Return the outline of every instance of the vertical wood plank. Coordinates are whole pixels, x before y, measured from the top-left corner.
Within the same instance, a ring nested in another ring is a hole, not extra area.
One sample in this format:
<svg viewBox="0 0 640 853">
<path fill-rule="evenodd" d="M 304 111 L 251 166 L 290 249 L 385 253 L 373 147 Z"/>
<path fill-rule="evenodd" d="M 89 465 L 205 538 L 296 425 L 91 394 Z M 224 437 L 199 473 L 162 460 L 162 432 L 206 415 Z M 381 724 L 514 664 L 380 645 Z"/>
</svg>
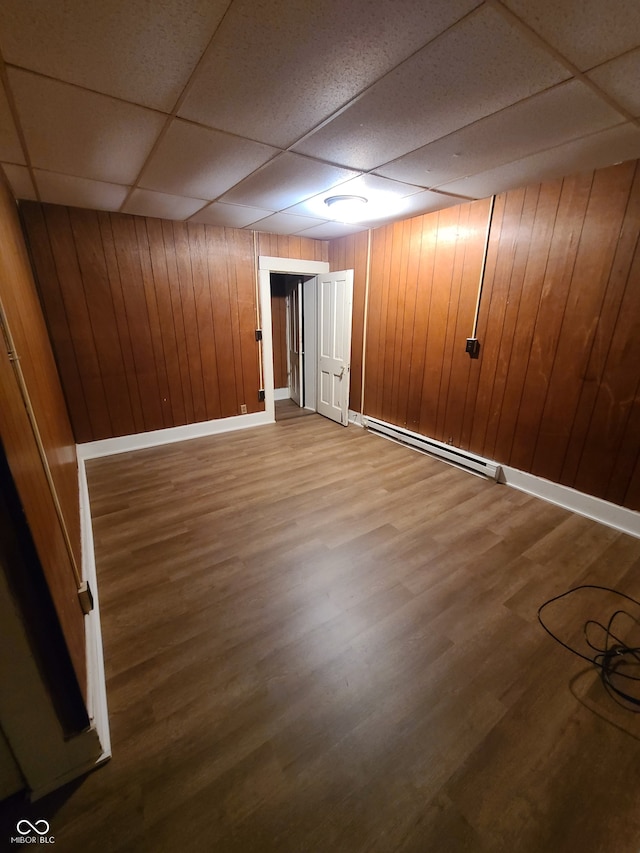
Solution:
<svg viewBox="0 0 640 853">
<path fill-rule="evenodd" d="M 620 310 L 625 291 L 630 285 L 630 277 L 640 239 L 638 224 L 640 220 L 640 170 L 636 161 L 634 179 L 607 286 L 605 298 L 599 316 L 592 347 L 580 391 L 580 396 L 562 471 L 562 481 L 574 485 L 585 444 L 587 433 L 590 429 L 597 401 L 603 385 L 603 377 L 611 349 L 621 346 L 617 326 L 620 315 Z M 612 400 L 619 400 L 618 389 L 614 387 Z M 633 279 L 637 280 L 638 271 L 633 273 Z"/>
<path fill-rule="evenodd" d="M 129 433 L 136 433 L 144 430 L 144 420 L 138 380 L 132 348 L 132 337 L 124 301 L 122 283 L 116 255 L 111 218 L 108 213 L 99 213 L 98 217 L 107 273 L 114 309 L 115 328 L 123 361 L 123 374 L 122 381 L 126 385 L 131 412 L 132 424 Z"/>
<path fill-rule="evenodd" d="M 78 355 L 77 361 L 90 420 L 93 439 L 105 438 L 113 434 L 106 397 L 89 314 L 87 307 L 83 283 L 78 263 L 77 254 L 69 219 L 69 211 L 65 208 L 49 205 L 44 208 L 56 270 L 74 347 Z"/>
<path fill-rule="evenodd" d="M 383 360 L 382 395 L 382 403 L 383 419 L 390 422 L 395 422 L 394 399 L 397 395 L 397 372 L 399 365 L 402 341 L 397 322 L 403 297 L 401 277 L 402 240 L 403 222 L 398 222 L 388 226 L 390 241 L 390 251 L 388 261 L 388 266 L 385 273 L 386 286 L 386 301 L 387 305 L 384 332 L 385 350 Z"/>
<path fill-rule="evenodd" d="M 174 238 L 172 223 L 161 220 L 161 237 L 165 253 L 172 315 L 174 322 L 176 346 L 184 400 L 186 423 L 193 423 L 195 419 L 194 397 L 188 357 L 187 333 L 182 302 L 178 266 L 177 249 Z"/>
<path fill-rule="evenodd" d="M 159 429 L 163 427 L 163 415 L 160 400 L 160 393 L 152 342 L 149 315 L 142 277 L 134 218 L 129 216 L 112 214 L 111 218 L 113 230 L 117 262 L 123 284 L 122 290 L 139 390 L 145 430 Z"/>
<path fill-rule="evenodd" d="M 271 300 L 272 310 L 272 330 L 274 361 L 274 388 L 283 388 L 288 387 L 287 362 L 286 317 L 286 304 L 285 297 L 280 295 L 274 295 Z"/>
<path fill-rule="evenodd" d="M 36 283 L 48 281 L 48 286 L 38 290 L 50 336 L 56 343 L 56 358 L 75 439 L 78 442 L 90 441 L 94 438 L 85 398 L 75 350 L 67 317 L 42 206 L 35 203 L 23 202 L 20 209 L 26 233 L 29 239 L 29 245 Z"/>
<path fill-rule="evenodd" d="M 189 222 L 187 226 L 188 252 L 190 258 L 193 281 L 197 338 L 199 347 L 200 365 L 204 398 L 204 419 L 215 419 L 221 416 L 220 396 L 217 379 L 217 362 L 210 287 L 205 226 Z"/>
<path fill-rule="evenodd" d="M 239 355 L 242 366 L 242 400 L 247 406 L 247 413 L 264 411 L 264 403 L 258 400 L 258 392 L 262 385 L 258 362 L 258 344 L 255 339 L 255 333 L 257 320 L 256 301 L 255 271 L 253 265 L 253 252 L 251 235 L 247 232 L 226 229 L 227 238 L 226 242 L 229 253 L 230 261 L 233 265 L 235 278 L 238 320 L 238 335 Z"/>
<path fill-rule="evenodd" d="M 395 324 L 392 372 L 392 391 L 390 399 L 389 416 L 391 422 L 397 424 L 403 422 L 406 400 L 400 397 L 402 369 L 403 365 L 406 361 L 406 351 L 411 347 L 411 329 L 405 327 L 405 307 L 407 299 L 408 277 L 408 271 L 410 220 L 399 222 L 398 227 L 394 229 L 397 245 L 397 274 L 395 291 L 396 301 Z"/>
<path fill-rule="evenodd" d="M 522 198 L 522 205 L 518 223 L 513 223 L 515 234 L 515 248 L 511 260 L 510 269 L 503 268 L 502 273 L 507 275 L 503 321 L 499 334 L 489 335 L 497 341 L 496 360 L 484 438 L 481 444 L 483 456 L 493 459 L 495 455 L 495 448 L 509 372 L 514 360 L 513 355 L 514 344 L 518 341 L 522 333 L 518 327 L 520 301 L 523 291 L 523 281 L 530 254 L 531 236 L 540 199 L 540 185 L 535 185 L 525 189 Z"/>
<path fill-rule="evenodd" d="M 84 295 L 96 349 L 96 354 L 108 409 L 111 427 L 116 434 L 129 434 L 135 432 L 134 420 L 125 375 L 124 365 L 115 315 L 114 305 L 100 229 L 98 214 L 71 208 L 69 215 L 71 230 L 76 249 L 80 273 L 84 286 Z"/>
<path fill-rule="evenodd" d="M 507 193 L 500 236 L 500 249 L 492 266 L 487 265 L 487 273 L 482 294 L 482 302 L 489 320 L 481 340 L 480 380 L 476 397 L 476 409 L 474 415 L 470 446 L 475 452 L 483 455 L 485 451 L 485 440 L 491 408 L 492 393 L 495 387 L 497 366 L 503 335 L 510 280 L 515 259 L 518 234 L 525 196 L 524 189 Z"/>
<path fill-rule="evenodd" d="M 235 415 L 238 409 L 236 378 L 233 354 L 232 322 L 231 318 L 230 297 L 224 241 L 224 230 L 213 226 L 208 226 L 206 229 L 209 276 L 211 291 L 213 324 L 215 336 L 216 358 L 222 418 Z"/>
<path fill-rule="evenodd" d="M 413 339 L 411 349 L 411 359 L 408 388 L 407 427 L 413 431 L 420 431 L 420 419 L 429 314 L 437 241 L 439 214 L 435 213 L 419 217 L 419 238 L 415 237 L 414 252 L 418 253 L 417 261 L 411 267 L 416 276 L 416 304 L 413 328 Z"/>
<path fill-rule="evenodd" d="M 382 313 L 382 284 L 381 279 L 383 258 L 385 246 L 386 229 L 382 228 L 372 232 L 372 258 L 368 313 L 366 348 L 365 393 L 365 413 L 378 418 L 380 413 L 378 389 L 381 382 L 380 375 L 381 362 L 379 357 L 380 347 L 380 328 Z"/>
<path fill-rule="evenodd" d="M 190 255 L 186 222 L 172 222 L 173 238 L 175 245 L 177 272 L 179 292 L 179 301 L 181 306 L 184 326 L 184 338 L 188 373 L 190 382 L 193 404 L 193 421 L 198 422 L 206 420 L 206 408 L 204 386 L 202 375 L 202 365 L 192 271 L 192 260 Z"/>
<path fill-rule="evenodd" d="M 562 182 L 562 186 L 540 299 L 536 311 L 536 318 L 529 358 L 515 431 L 511 457 L 508 463 L 521 470 L 532 471 L 532 463 L 553 364 L 568 295 L 568 284 L 572 275 L 580 240 L 593 177 L 589 174 L 574 179 Z"/>
<path fill-rule="evenodd" d="M 148 236 L 145 219 L 141 217 L 134 217 L 138 256 L 139 260 L 150 328 L 151 337 L 162 415 L 162 422 L 165 427 L 173 426 L 173 419 L 171 397 L 162 332 L 157 292 L 153 274 Z"/>
<path fill-rule="evenodd" d="M 455 207 L 440 212 L 438 223 L 438 237 L 434 265 L 432 286 L 429 303 L 429 312 L 420 416 L 420 432 L 435 438 L 439 438 L 436 429 L 438 402 L 441 386 L 444 344 L 446 333 L 447 309 L 454 263 L 454 251 L 459 213 L 459 208 Z"/>
<path fill-rule="evenodd" d="M 635 458 L 640 451 L 640 429 L 632 433 L 626 430 L 635 410 L 640 409 L 640 338 L 638 334 L 640 313 L 640 248 L 636 247 L 635 255 L 621 303 L 615 331 L 608 353 L 575 479 L 575 486 L 578 490 L 602 496 L 615 496 L 616 501 L 622 501 L 628 489 Z M 621 470 L 615 482 L 611 479 L 611 460 L 616 460 L 620 454 L 624 457 L 626 471 Z"/>
<path fill-rule="evenodd" d="M 629 195 L 635 164 L 628 163 L 621 167 L 596 172 L 588 205 L 573 274 L 567 283 L 566 305 L 548 386 L 531 470 L 540 476 L 556 481 L 560 480 L 582 384 L 601 310 Z"/>
<path fill-rule="evenodd" d="M 143 221 L 147 233 L 152 276 L 154 285 L 160 330 L 162 338 L 167 380 L 169 388 L 169 402 L 173 426 L 183 425 L 188 422 L 186 401 L 188 388 L 183 384 L 183 376 L 182 365 L 184 357 L 179 348 L 178 341 L 178 331 L 181 327 L 182 319 L 181 312 L 175 311 L 176 302 L 172 285 L 170 281 L 166 247 L 164 239 L 162 220 L 148 218 Z"/>
<path fill-rule="evenodd" d="M 543 285 L 562 187 L 559 183 L 535 187 L 537 195 L 533 227 L 527 243 L 519 250 L 526 254 L 526 264 L 521 283 L 514 339 L 511 343 L 509 363 L 495 441 L 492 453 L 494 457 L 506 460 L 510 459 L 518 415 L 529 362 L 537 313 Z"/>
<path fill-rule="evenodd" d="M 486 200 L 469 204 L 466 231 L 462 231 L 462 246 L 455 247 L 457 257 L 462 249 L 462 267 L 459 288 L 449 383 L 447 394 L 445 419 L 442 433 L 444 441 L 458 447 L 462 445 L 462 431 L 467 393 L 471 368 L 471 360 L 465 350 L 466 340 L 472 333 L 474 315 L 477 297 L 477 291 L 481 268 L 490 202 Z"/>
</svg>

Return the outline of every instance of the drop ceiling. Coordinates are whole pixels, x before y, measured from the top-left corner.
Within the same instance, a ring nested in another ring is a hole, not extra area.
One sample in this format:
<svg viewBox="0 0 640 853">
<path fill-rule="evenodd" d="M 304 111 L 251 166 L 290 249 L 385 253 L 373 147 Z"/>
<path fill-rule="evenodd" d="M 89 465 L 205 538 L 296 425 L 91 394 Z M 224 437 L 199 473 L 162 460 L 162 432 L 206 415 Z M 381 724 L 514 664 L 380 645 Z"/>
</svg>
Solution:
<svg viewBox="0 0 640 853">
<path fill-rule="evenodd" d="M 0 161 L 16 198 L 326 239 L 502 191 L 507 188 L 640 157 L 640 3 L 636 0 L 318 0 L 70 0 L 4 0 L 0 6 Z M 331 221 L 325 197 L 348 192 L 383 202 L 367 206 L 367 219 L 355 226 Z"/>
</svg>

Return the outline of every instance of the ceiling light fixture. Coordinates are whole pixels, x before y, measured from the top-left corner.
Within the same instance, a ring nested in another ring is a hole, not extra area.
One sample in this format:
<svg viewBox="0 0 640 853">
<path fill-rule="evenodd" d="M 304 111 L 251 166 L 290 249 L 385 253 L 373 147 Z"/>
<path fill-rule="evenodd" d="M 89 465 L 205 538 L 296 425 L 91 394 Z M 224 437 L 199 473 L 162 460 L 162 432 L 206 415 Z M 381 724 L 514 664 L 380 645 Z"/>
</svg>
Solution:
<svg viewBox="0 0 640 853">
<path fill-rule="evenodd" d="M 362 196 L 352 195 L 336 195 L 324 199 L 324 203 L 329 207 L 331 213 L 331 217 L 340 221 L 348 223 L 356 222 L 364 215 L 365 207 L 368 203 L 368 199 Z"/>
</svg>

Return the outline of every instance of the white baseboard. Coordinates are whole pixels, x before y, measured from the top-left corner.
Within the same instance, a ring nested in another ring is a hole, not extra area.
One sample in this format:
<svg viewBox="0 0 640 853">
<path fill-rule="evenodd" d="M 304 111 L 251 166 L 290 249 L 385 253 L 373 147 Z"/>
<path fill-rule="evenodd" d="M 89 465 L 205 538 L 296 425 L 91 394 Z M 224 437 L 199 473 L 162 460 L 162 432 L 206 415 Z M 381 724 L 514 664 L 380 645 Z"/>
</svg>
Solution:
<svg viewBox="0 0 640 853">
<path fill-rule="evenodd" d="M 283 400 L 290 399 L 290 392 L 288 387 L 286 388 L 278 388 L 274 389 L 274 400 Z"/>
<path fill-rule="evenodd" d="M 85 616 L 86 655 L 87 659 L 87 700 L 89 717 L 96 730 L 102 749 L 102 754 L 97 761 L 96 766 L 111 758 L 111 747 L 106 688 L 106 682 L 100 617 L 98 588 L 88 489 L 84 459 L 78 458 L 78 469 L 80 500 L 80 518 L 83 580 L 88 582 L 93 598 L 93 610 Z"/>
<path fill-rule="evenodd" d="M 87 669 L 87 707 L 92 726 L 98 737 L 103 752 L 98 759 L 83 767 L 82 772 L 86 772 L 111 758 L 111 746 L 100 617 L 98 586 L 85 460 L 145 448 L 266 424 L 274 422 L 266 413 L 262 412 L 193 424 L 77 445 L 83 580 L 88 582 L 93 598 L 94 608 L 85 618 Z M 49 792 L 49 788 L 33 793 L 36 798 Z M 69 778 L 74 778 L 77 772 L 73 771 Z"/>
<path fill-rule="evenodd" d="M 508 466 L 499 465 L 498 482 L 505 484 L 625 533 L 640 539 L 640 513 L 534 475 Z M 360 413 L 349 410 L 349 422 L 362 426 L 366 421 Z M 484 457 L 474 457 L 482 461 Z M 490 464 L 496 464 L 487 460 L 483 460 Z"/>
<path fill-rule="evenodd" d="M 640 513 L 578 491 L 574 489 L 507 466 L 501 466 L 502 473 L 499 481 L 519 490 L 538 497 L 576 513 L 636 537 L 640 539 Z"/>
<path fill-rule="evenodd" d="M 266 424 L 274 422 L 267 412 L 249 414 L 218 419 L 175 427 L 84 443 L 76 445 L 79 460 L 88 459 L 111 455 L 217 434 Z"/>
</svg>

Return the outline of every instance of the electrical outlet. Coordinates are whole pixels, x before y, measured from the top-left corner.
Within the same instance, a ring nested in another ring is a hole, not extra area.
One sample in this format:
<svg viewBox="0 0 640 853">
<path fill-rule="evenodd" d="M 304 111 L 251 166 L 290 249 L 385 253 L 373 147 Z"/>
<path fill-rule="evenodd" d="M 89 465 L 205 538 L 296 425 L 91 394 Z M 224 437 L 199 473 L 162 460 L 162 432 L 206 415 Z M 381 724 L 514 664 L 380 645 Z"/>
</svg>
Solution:
<svg viewBox="0 0 640 853">
<path fill-rule="evenodd" d="M 247 408 L 246 404 L 241 404 L 240 408 L 241 412 L 241 414 L 247 414 Z"/>
<path fill-rule="evenodd" d="M 480 344 L 477 338 L 468 338 L 466 341 L 465 351 L 469 354 L 470 358 L 475 359 L 479 358 Z"/>
</svg>

